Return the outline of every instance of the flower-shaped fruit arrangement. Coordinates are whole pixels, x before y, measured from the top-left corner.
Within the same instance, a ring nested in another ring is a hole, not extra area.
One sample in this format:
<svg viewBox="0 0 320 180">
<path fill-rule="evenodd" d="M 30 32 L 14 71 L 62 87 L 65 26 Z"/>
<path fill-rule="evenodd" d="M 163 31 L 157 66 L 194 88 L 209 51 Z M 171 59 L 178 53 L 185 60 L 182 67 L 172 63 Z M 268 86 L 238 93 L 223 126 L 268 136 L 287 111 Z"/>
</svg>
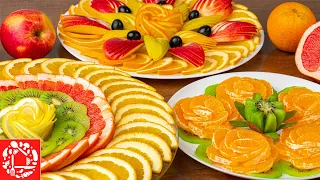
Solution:
<svg viewBox="0 0 320 180">
<path fill-rule="evenodd" d="M 61 15 L 58 27 L 60 37 L 65 45 L 80 51 L 82 55 L 96 59 L 102 64 L 115 66 L 124 71 L 146 74 L 157 74 L 161 75 L 205 73 L 223 69 L 237 64 L 251 52 L 255 51 L 256 46 L 260 43 L 260 36 L 259 31 L 262 27 L 255 14 L 249 11 L 247 7 L 234 3 L 230 0 L 196 0 L 188 2 L 176 0 L 146 0 L 142 1 L 136 0 L 80 0 L 77 6 L 72 5 L 68 11 L 68 15 Z"/>
<path fill-rule="evenodd" d="M 1 96 L 0 105 L 0 138 L 36 138 L 41 140 L 41 170 L 43 179 L 95 179 L 99 178 L 108 179 L 139 179 L 148 180 L 158 176 L 168 165 L 173 159 L 173 154 L 178 146 L 172 113 L 172 109 L 164 102 L 164 98 L 152 87 L 138 80 L 132 78 L 127 74 L 117 70 L 113 67 L 67 59 L 55 58 L 51 59 L 19 59 L 1 62 L 0 87 Z"/>
<path fill-rule="evenodd" d="M 232 77 L 218 84 L 215 84 L 207 87 L 203 95 L 182 99 L 176 103 L 174 109 L 176 122 L 180 129 L 179 134 L 180 138 L 190 143 L 199 145 L 195 152 L 195 154 L 199 159 L 234 172 L 262 178 L 277 178 L 281 177 L 283 173 L 297 177 L 301 177 L 313 175 L 320 173 L 320 149 L 318 145 L 320 142 L 320 133 L 319 129 L 320 121 L 319 111 L 320 107 L 320 94 L 303 87 L 292 87 L 286 88 L 278 94 L 272 87 L 270 83 L 264 80 L 253 79 L 248 77 Z"/>
</svg>

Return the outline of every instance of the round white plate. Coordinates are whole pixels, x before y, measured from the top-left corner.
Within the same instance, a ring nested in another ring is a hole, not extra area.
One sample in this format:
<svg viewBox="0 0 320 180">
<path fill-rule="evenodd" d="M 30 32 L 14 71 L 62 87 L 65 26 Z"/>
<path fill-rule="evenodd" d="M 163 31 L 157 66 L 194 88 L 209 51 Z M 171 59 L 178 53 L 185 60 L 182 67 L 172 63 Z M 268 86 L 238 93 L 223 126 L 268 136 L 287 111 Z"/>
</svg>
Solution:
<svg viewBox="0 0 320 180">
<path fill-rule="evenodd" d="M 253 58 L 261 49 L 264 43 L 264 31 L 260 29 L 260 44 L 256 46 L 255 52 L 251 52 L 247 58 L 242 58 L 240 62 L 234 66 L 228 66 L 228 67 L 221 70 L 215 70 L 211 72 L 207 73 L 199 73 L 188 75 L 174 74 L 176 75 L 167 75 L 147 74 L 138 74 L 134 72 L 125 72 L 129 74 L 134 77 L 152 79 L 182 79 L 195 78 L 208 76 L 225 72 L 238 67 L 244 64 Z M 64 48 L 71 54 L 78 59 L 82 61 L 98 62 L 98 60 L 96 59 L 81 55 L 80 51 L 68 46 L 64 44 L 62 39 L 58 36 L 58 38 Z M 58 29 L 57 30 L 57 34 L 59 34 L 60 33 Z M 120 70 L 117 68 L 116 68 L 116 69 Z"/>
<path fill-rule="evenodd" d="M 283 89 L 287 87 L 294 86 L 303 86 L 308 88 L 314 91 L 320 92 L 320 88 L 319 84 L 312 82 L 299 78 L 291 76 L 273 73 L 257 72 L 239 72 L 233 73 L 222 74 L 205 78 L 194 82 L 186 86 L 173 95 L 169 101 L 168 104 L 172 107 L 180 100 L 184 98 L 191 97 L 199 95 L 204 94 L 205 89 L 210 85 L 217 84 L 228 78 L 236 76 L 243 77 L 248 77 L 260 79 L 263 79 L 271 83 L 271 84 L 277 91 L 281 91 Z M 235 173 L 214 165 L 210 164 L 199 159 L 195 155 L 195 151 L 199 144 L 192 144 L 187 142 L 180 138 L 179 139 L 179 148 L 185 153 L 192 158 L 201 163 L 215 170 L 231 175 L 243 178 L 250 179 L 262 179 L 240 174 Z M 285 179 L 289 180 L 298 179 L 308 179 L 306 178 L 300 178 L 294 177 L 287 175 L 283 175 L 280 179 Z M 320 174 L 318 175 L 307 177 L 310 179 L 319 178 Z"/>
</svg>

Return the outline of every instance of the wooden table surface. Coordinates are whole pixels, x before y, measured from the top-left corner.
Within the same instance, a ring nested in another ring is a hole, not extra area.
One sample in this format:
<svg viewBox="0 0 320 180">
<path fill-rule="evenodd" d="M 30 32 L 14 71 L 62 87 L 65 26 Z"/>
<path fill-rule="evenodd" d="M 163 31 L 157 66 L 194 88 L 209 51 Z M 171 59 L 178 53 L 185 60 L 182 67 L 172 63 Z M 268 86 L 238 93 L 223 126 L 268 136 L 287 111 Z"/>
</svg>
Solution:
<svg viewBox="0 0 320 180">
<path fill-rule="evenodd" d="M 250 61 L 240 67 L 228 72 L 251 71 L 273 72 L 290 75 L 310 80 L 311 79 L 301 74 L 296 67 L 294 61 L 294 54 L 283 52 L 275 48 L 269 39 L 266 32 L 266 37 L 264 45 L 261 51 Z M 188 180 L 194 180 L 199 179 L 204 180 L 209 179 L 216 180 L 239 179 L 216 171 L 205 166 L 190 158 L 180 150 L 179 150 L 172 165 L 162 179 L 166 179 L 171 180 L 175 179 Z M 0 0 L 0 23 L 10 13 L 19 9 L 31 9 L 31 8 L 40 10 L 47 14 L 55 26 L 57 25 L 60 14 L 66 12 L 71 4 L 77 4 L 78 0 Z M 285 0 L 237 0 L 236 2 L 245 5 L 258 16 L 260 21 L 266 31 L 266 24 L 268 16 L 272 10 L 278 5 L 287 1 Z M 198 79 L 176 80 L 157 80 L 141 79 L 145 82 L 156 88 L 158 92 L 164 96 L 168 100 L 173 94 L 186 85 L 197 80 Z M 75 58 L 63 48 L 58 40 L 57 41 L 54 48 L 50 54 L 46 57 L 54 57 Z M 320 0 L 300 0 L 300 2 L 310 7 L 317 17 L 320 18 Z M 5 51 L 0 44 L 0 60 L 12 59 Z"/>
</svg>

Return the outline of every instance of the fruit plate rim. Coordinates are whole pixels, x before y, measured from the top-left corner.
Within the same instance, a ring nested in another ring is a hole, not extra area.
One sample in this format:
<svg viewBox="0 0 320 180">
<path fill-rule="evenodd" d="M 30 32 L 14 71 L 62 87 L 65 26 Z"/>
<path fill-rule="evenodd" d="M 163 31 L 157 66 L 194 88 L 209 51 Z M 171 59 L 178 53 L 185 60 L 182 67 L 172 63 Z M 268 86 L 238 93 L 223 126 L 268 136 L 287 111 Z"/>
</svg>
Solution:
<svg viewBox="0 0 320 180">
<path fill-rule="evenodd" d="M 258 46 L 257 44 L 255 51 L 251 52 L 250 53 L 248 57 L 244 58 L 242 58 L 240 62 L 233 66 L 228 66 L 228 67 L 221 70 L 215 70 L 211 72 L 207 73 L 199 73 L 188 75 L 183 75 L 179 74 L 169 75 L 147 74 L 140 74 L 133 72 L 124 71 L 119 69 L 120 68 L 115 67 L 115 69 L 126 73 L 131 75 L 132 77 L 150 79 L 185 79 L 196 78 L 205 77 L 222 73 L 236 68 L 246 63 L 252 59 L 259 53 L 263 46 L 265 39 L 265 34 L 263 29 L 259 30 L 260 36 L 260 42 Z M 81 55 L 80 51 L 66 45 L 63 40 L 59 37 L 60 32 L 58 28 L 59 27 L 56 28 L 57 36 L 61 44 L 65 49 L 67 51 L 76 58 L 81 61 L 85 61 L 98 63 L 98 60 L 90 57 Z M 67 12 L 63 15 L 68 15 L 69 13 Z M 59 20 L 58 25 L 61 24 Z"/>
<path fill-rule="evenodd" d="M 168 103 L 172 108 L 180 99 L 184 98 L 198 95 L 203 94 L 206 87 L 210 85 L 219 83 L 224 80 L 231 77 L 235 76 L 244 77 L 248 77 L 267 80 L 269 81 L 279 80 L 270 84 L 278 91 L 290 86 L 303 86 L 309 88 L 314 91 L 320 91 L 320 87 L 317 83 L 304 79 L 296 77 L 283 74 L 266 72 L 259 72 L 249 71 L 247 72 L 241 72 L 227 73 L 214 76 L 207 77 L 196 81 L 185 86 L 178 91 L 169 99 Z M 241 174 L 235 173 L 217 166 L 213 165 L 202 160 L 195 156 L 195 151 L 199 144 L 192 144 L 183 140 L 179 136 L 179 149 L 181 150 L 190 157 L 204 165 L 208 167 L 226 174 L 242 178 L 249 179 L 269 179 L 267 178 L 258 178 Z M 285 179 L 289 180 L 300 179 L 312 179 L 319 178 L 320 174 L 312 176 L 306 177 L 294 177 L 284 174 L 283 176 L 277 179 Z M 189 90 L 192 89 L 192 91 Z"/>
</svg>

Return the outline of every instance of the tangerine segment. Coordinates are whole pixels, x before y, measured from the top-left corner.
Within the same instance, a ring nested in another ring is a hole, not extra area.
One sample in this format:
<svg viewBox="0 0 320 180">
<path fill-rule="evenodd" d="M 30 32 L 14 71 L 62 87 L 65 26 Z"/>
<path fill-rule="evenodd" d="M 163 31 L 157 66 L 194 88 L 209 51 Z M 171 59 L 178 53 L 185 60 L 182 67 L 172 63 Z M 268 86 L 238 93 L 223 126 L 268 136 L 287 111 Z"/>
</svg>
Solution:
<svg viewBox="0 0 320 180">
<path fill-rule="evenodd" d="M 320 122 L 318 121 L 315 123 L 300 123 L 300 122 L 296 125 L 290 128 L 284 129 L 280 137 L 280 141 L 276 145 L 279 150 L 280 158 L 291 162 L 294 167 L 304 170 L 309 169 L 320 168 L 320 145 L 319 147 L 320 139 L 320 132 L 319 130 L 320 126 Z"/>
<path fill-rule="evenodd" d="M 179 127 L 189 132 L 202 138 L 211 139 L 216 129 L 223 128 L 228 129 L 232 129 L 232 127 L 229 123 L 229 112 L 232 113 L 230 104 L 221 101 L 221 100 L 209 95 L 200 95 L 190 98 L 186 98 L 181 100 L 175 105 L 174 110 L 176 118 L 176 122 Z M 225 108 L 225 104 L 229 105 L 229 107 Z"/>
<path fill-rule="evenodd" d="M 271 85 L 267 82 L 263 80 L 258 80 L 247 77 L 239 78 L 241 77 L 232 77 L 220 83 L 217 87 L 217 91 L 216 97 L 218 98 L 227 100 L 229 103 L 233 105 L 235 101 L 241 102 L 244 103 L 247 98 L 251 98 L 255 92 L 256 93 L 260 94 L 265 98 L 266 98 L 273 94 L 273 89 Z"/>
<path fill-rule="evenodd" d="M 266 137 L 261 134 L 251 130 L 241 129 L 239 128 L 230 130 L 226 129 L 218 129 L 213 133 L 212 144 L 207 148 L 206 152 L 209 159 L 215 164 L 223 167 L 234 172 L 244 174 L 255 173 L 259 173 L 267 171 L 271 168 L 278 157 L 278 151 L 276 146 L 274 146 L 272 141 Z"/>
<path fill-rule="evenodd" d="M 297 112 L 294 117 L 293 117 L 287 121 L 289 122 L 297 122 L 301 123 L 306 122 L 313 122 L 317 121 L 320 117 L 320 95 L 318 92 L 314 92 L 309 89 L 305 88 L 292 88 L 287 92 L 283 92 L 279 94 L 279 100 L 283 102 L 285 106 L 285 110 L 290 111 L 294 110 Z"/>
</svg>

